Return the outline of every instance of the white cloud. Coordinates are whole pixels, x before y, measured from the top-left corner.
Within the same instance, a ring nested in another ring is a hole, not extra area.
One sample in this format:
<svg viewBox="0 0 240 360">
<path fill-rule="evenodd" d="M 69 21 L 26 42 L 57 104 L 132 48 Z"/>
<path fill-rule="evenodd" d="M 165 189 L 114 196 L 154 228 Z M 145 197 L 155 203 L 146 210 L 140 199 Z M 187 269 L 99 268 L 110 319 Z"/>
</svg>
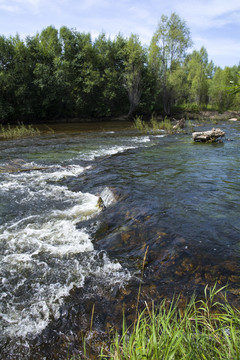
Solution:
<svg viewBox="0 0 240 360">
<path fill-rule="evenodd" d="M 223 26 L 232 22 L 239 21 L 240 15 L 240 4 L 239 0 L 210 0 L 206 1 L 194 0 L 183 0 L 175 4 L 176 10 L 187 22 L 191 27 L 204 29 L 216 27 L 218 28 Z"/>
<path fill-rule="evenodd" d="M 17 12 L 20 10 L 18 6 L 14 5 L 11 5 L 5 4 L 1 2 L 0 5 L 0 9 L 5 11 L 8 12 L 12 13 Z"/>
</svg>

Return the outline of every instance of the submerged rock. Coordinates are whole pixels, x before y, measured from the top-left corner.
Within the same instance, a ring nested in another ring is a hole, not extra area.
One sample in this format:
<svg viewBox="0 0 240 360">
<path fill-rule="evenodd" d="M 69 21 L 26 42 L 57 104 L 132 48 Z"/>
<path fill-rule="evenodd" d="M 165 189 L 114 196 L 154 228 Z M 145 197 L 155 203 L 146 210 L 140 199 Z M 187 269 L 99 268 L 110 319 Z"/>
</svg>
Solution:
<svg viewBox="0 0 240 360">
<path fill-rule="evenodd" d="M 214 142 L 221 138 L 225 136 L 225 134 L 221 129 L 217 128 L 213 128 L 212 130 L 201 132 L 194 132 L 192 133 L 192 137 L 194 141 L 203 142 Z"/>
</svg>

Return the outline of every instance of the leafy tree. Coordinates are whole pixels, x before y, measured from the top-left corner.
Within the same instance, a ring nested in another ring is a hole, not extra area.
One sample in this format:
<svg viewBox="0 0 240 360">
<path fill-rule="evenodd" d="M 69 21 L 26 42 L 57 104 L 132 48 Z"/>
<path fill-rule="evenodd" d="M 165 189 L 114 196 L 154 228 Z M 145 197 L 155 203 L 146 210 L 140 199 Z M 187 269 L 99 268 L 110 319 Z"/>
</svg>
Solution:
<svg viewBox="0 0 240 360">
<path fill-rule="evenodd" d="M 134 112 L 140 101 L 142 93 L 142 80 L 147 57 L 145 49 L 143 49 L 138 36 L 132 34 L 128 40 L 126 44 L 125 50 L 124 73 L 124 85 L 127 91 L 130 105 L 128 116 L 130 118 Z"/>
<path fill-rule="evenodd" d="M 237 80 L 235 75 L 235 81 L 231 80 L 233 81 L 230 81 L 231 85 L 228 90 L 231 94 L 236 94 L 240 93 L 240 70 L 237 75 Z"/>
<path fill-rule="evenodd" d="M 157 80 L 156 88 L 158 89 L 157 94 L 161 94 L 162 97 L 163 109 L 166 114 L 170 114 L 171 107 L 174 101 L 172 90 L 169 80 L 170 75 L 182 64 L 186 55 L 186 50 L 192 45 L 189 29 L 184 21 L 176 14 L 172 13 L 170 17 L 163 15 L 156 31 L 153 36 L 150 47 L 149 54 L 149 61 Z"/>
<path fill-rule="evenodd" d="M 113 40 L 105 37 L 107 36 L 103 33 L 94 41 L 94 46 L 97 56 L 97 66 L 100 76 L 98 83 L 99 89 L 98 88 L 97 109 L 97 113 L 102 116 L 109 116 L 118 114 L 118 112 L 122 112 L 125 106 L 127 99 L 123 86 L 124 60 L 124 51 L 126 44 L 126 39 L 120 34 Z"/>
<path fill-rule="evenodd" d="M 230 82 L 232 79 L 232 72 L 230 67 L 226 67 L 222 69 L 218 66 L 214 75 L 210 85 L 210 89 L 209 92 L 211 104 L 217 108 L 218 108 L 218 110 L 222 111 L 226 110 L 230 108 L 233 102 L 234 96 L 233 94 L 227 92 L 226 90 L 229 86 Z"/>
<path fill-rule="evenodd" d="M 203 46 L 199 51 L 193 51 L 188 62 L 187 66 L 187 70 L 188 74 L 187 78 L 189 85 L 189 101 L 195 103 L 199 105 L 206 105 L 208 101 L 208 97 L 209 79 L 212 75 L 212 71 L 213 65 L 212 63 L 208 64 L 208 55 L 206 50 Z"/>
</svg>

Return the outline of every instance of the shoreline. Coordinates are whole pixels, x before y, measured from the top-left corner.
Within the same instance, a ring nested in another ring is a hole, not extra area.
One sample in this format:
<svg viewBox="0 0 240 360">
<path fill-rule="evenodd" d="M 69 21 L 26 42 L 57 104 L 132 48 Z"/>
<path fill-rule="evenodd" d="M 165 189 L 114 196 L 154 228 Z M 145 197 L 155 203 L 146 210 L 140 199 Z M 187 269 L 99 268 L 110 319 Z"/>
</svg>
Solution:
<svg viewBox="0 0 240 360">
<path fill-rule="evenodd" d="M 3 126 L 8 124 L 15 125 L 20 123 L 29 124 L 55 124 L 59 123 L 64 124 L 70 123 L 69 124 L 97 123 L 114 122 L 133 122 L 136 115 L 137 116 L 142 116 L 143 120 L 147 121 L 151 119 L 151 115 L 141 115 L 136 114 L 131 120 L 127 115 L 112 116 L 106 117 L 94 117 L 85 115 L 81 117 L 75 117 L 53 118 L 46 119 L 22 120 L 7 120 L 2 122 Z M 203 110 L 198 112 L 184 111 L 180 111 L 173 113 L 169 116 L 166 116 L 171 120 L 179 120 L 183 118 L 187 120 L 204 120 L 223 121 L 228 120 L 232 118 L 236 118 L 236 121 L 240 121 L 240 111 L 225 111 L 222 113 L 218 111 L 212 110 Z M 155 118 L 159 121 L 164 120 L 164 116 L 158 113 Z"/>
</svg>

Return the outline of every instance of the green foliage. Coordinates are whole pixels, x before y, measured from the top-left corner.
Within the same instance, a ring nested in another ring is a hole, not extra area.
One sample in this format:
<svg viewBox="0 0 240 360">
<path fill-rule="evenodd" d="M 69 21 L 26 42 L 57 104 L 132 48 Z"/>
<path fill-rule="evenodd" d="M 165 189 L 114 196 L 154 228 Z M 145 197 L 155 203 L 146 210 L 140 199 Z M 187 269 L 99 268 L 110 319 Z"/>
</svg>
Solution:
<svg viewBox="0 0 240 360">
<path fill-rule="evenodd" d="M 187 69 L 188 77 L 187 75 L 187 80 L 189 84 L 189 99 L 200 106 L 207 103 L 208 88 L 209 84 L 208 80 L 209 72 L 208 55 L 206 50 L 203 46 L 198 53 L 198 51 L 193 51 L 192 55 L 190 56 L 188 61 L 186 65 Z"/>
<path fill-rule="evenodd" d="M 109 353 L 101 354 L 101 359 L 115 359 L 113 360 L 134 359 L 187 359 L 191 360 L 204 359 L 210 360 L 215 359 L 238 359 L 240 354 L 240 311 L 230 306 L 226 298 L 222 296 L 222 302 L 215 300 L 220 297 L 222 289 L 217 290 L 215 286 L 212 290 L 208 291 L 205 288 L 205 300 L 198 301 L 194 296 L 184 309 L 180 310 L 178 306 L 178 300 L 173 299 L 170 305 L 164 301 L 156 308 L 153 302 L 150 310 L 148 303 L 143 312 L 139 314 L 136 320 L 130 327 L 126 328 L 125 319 L 123 323 L 122 336 L 116 334 L 110 346 Z"/>
<path fill-rule="evenodd" d="M 40 120 L 74 117 L 100 117 L 115 116 L 127 114 L 131 119 L 136 112 L 148 115 L 154 112 L 169 115 L 173 108 L 180 108 L 186 104 L 194 107 L 196 103 L 200 110 L 204 107 L 211 106 L 221 111 L 228 109 L 239 110 L 240 104 L 239 66 L 223 69 L 214 67 L 213 63 L 208 61 L 208 55 L 206 49 L 202 48 L 187 55 L 186 52 L 191 45 L 191 38 L 189 29 L 186 24 L 177 14 L 173 13 L 170 17 L 163 15 L 156 31 L 153 36 L 149 49 L 142 46 L 138 36 L 133 34 L 127 39 L 120 34 L 113 39 L 109 38 L 102 32 L 93 42 L 90 33 L 82 33 L 64 26 L 58 30 L 50 26 L 33 36 L 27 36 L 24 42 L 18 35 L 8 38 L 0 35 L 0 122 L 8 122 Z M 228 88 L 231 81 L 233 86 Z"/>
<path fill-rule="evenodd" d="M 31 125 L 25 125 L 21 123 L 19 123 L 19 124 L 15 126 L 11 125 L 3 126 L 1 124 L 0 131 L 0 137 L 7 140 L 10 139 L 28 137 L 40 135 L 40 131 L 36 128 L 35 128 Z"/>
<path fill-rule="evenodd" d="M 165 114 L 170 115 L 172 104 L 175 102 L 173 78 L 171 79 L 175 71 L 178 71 L 180 66 L 183 62 L 186 55 L 186 51 L 192 44 L 190 35 L 190 31 L 185 22 L 176 14 L 173 12 L 169 18 L 163 15 L 156 31 L 153 36 L 149 51 L 149 62 L 156 79 L 156 88 L 157 94 L 156 101 L 159 101 L 159 96 L 161 97 Z M 180 75 L 180 72 L 174 76 L 178 79 Z"/>
<path fill-rule="evenodd" d="M 234 96 L 233 94 L 227 92 L 227 89 L 232 79 L 232 68 L 228 67 L 223 68 L 225 69 L 217 68 L 210 85 L 209 95 L 210 95 L 211 102 L 214 106 L 218 108 L 219 111 L 223 111 L 228 109 L 231 108 L 233 102 Z"/>
<path fill-rule="evenodd" d="M 129 100 L 130 106 L 128 114 L 128 117 L 131 117 L 134 112 L 140 101 L 141 96 L 142 92 L 142 81 L 144 70 L 144 65 L 146 62 L 146 52 L 143 48 L 137 35 L 132 34 L 128 40 L 126 44 L 125 51 L 124 74 L 124 84 L 127 91 Z"/>
<path fill-rule="evenodd" d="M 233 85 L 228 88 L 228 93 L 236 95 L 234 94 L 236 94 L 240 93 L 240 70 L 237 75 L 237 81 L 235 76 L 235 81 L 231 81 L 229 82 Z M 235 70 L 233 69 L 232 69 L 233 71 Z"/>
</svg>

